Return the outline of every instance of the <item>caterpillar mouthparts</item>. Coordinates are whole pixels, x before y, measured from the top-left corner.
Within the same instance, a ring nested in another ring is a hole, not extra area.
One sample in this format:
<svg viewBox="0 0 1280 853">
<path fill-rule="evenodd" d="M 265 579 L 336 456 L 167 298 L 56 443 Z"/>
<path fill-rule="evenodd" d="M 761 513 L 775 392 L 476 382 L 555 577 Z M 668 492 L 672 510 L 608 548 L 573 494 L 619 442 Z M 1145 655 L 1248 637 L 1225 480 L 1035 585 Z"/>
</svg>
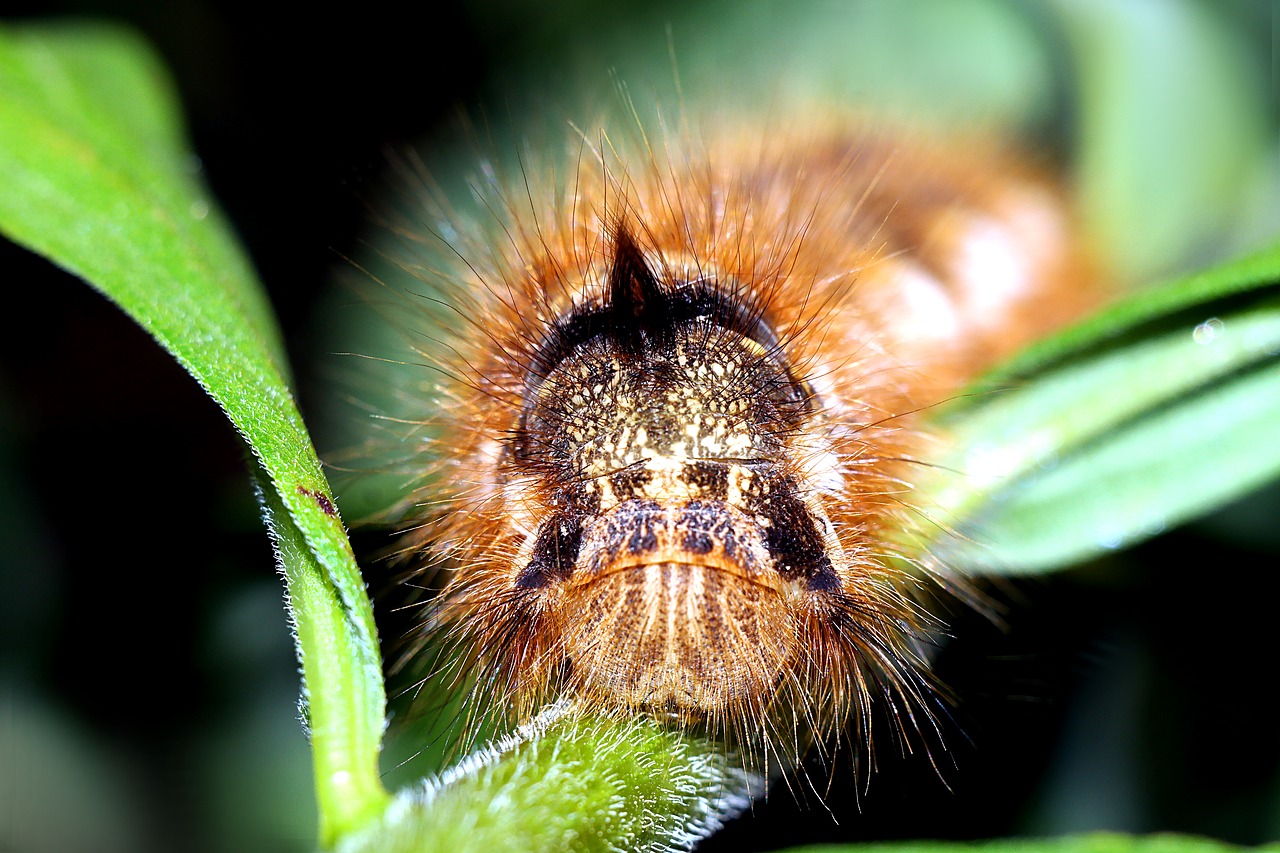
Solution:
<svg viewBox="0 0 1280 853">
<path fill-rule="evenodd" d="M 761 135 L 739 128 L 702 142 L 682 137 L 626 154 L 584 142 L 568 180 L 523 169 L 520 193 L 505 189 L 492 203 L 496 224 L 450 222 L 457 263 L 436 273 L 437 284 L 460 317 L 429 332 L 447 343 L 431 355 L 448 379 L 436 388 L 431 491 L 410 497 L 422 509 L 408 545 L 450 573 L 432 619 L 452 633 L 484 686 L 525 710 L 552 696 L 572 694 L 587 708 L 647 713 L 758 742 L 791 725 L 819 735 L 856 717 L 865 729 L 873 702 L 885 701 L 903 729 L 930 724 L 936 689 L 928 671 L 930 637 L 941 624 L 926 605 L 935 561 L 902 545 L 919 522 L 912 486 L 933 441 L 920 415 L 1003 355 L 1065 321 L 1089 303 L 1093 285 L 1060 191 L 1012 156 L 979 144 L 933 145 L 822 123 L 808 132 Z"/>
</svg>

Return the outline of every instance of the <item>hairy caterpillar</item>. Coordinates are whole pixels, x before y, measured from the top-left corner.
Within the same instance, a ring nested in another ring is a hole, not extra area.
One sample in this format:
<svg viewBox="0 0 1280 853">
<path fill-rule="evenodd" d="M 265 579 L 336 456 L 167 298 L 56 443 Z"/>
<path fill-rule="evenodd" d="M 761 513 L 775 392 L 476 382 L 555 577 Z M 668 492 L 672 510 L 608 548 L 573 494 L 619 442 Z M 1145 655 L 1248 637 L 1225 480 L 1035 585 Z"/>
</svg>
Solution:
<svg viewBox="0 0 1280 853">
<path fill-rule="evenodd" d="M 940 144 L 843 120 L 805 118 L 760 134 L 744 125 L 713 125 L 624 148 L 605 132 L 579 135 L 564 174 L 523 164 L 517 180 L 486 199 L 491 221 L 445 221 L 447 252 L 437 253 L 429 276 L 453 310 L 423 334 L 438 343 L 425 356 L 440 370 L 421 454 L 431 461 L 430 485 L 409 497 L 415 521 L 405 548 L 449 572 L 429 622 L 452 637 L 480 690 L 525 713 L 550 697 L 569 694 L 582 708 L 646 713 L 786 753 L 853 720 L 868 740 L 872 703 L 885 702 L 905 735 L 929 725 L 937 706 L 927 644 L 940 623 L 929 607 L 930 589 L 955 584 L 928 554 L 907 544 L 921 520 L 912 487 L 932 448 L 922 416 L 995 360 L 1081 312 L 1098 290 L 1061 190 L 1019 157 L 985 141 Z"/>
</svg>

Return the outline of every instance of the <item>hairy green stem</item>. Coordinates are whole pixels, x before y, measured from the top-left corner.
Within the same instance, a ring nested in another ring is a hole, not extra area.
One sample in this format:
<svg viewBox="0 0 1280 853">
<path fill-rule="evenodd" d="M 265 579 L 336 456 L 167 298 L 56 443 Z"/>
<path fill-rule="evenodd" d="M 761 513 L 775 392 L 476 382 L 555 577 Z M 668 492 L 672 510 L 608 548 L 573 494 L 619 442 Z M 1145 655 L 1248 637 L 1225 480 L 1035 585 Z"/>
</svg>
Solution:
<svg viewBox="0 0 1280 853">
<path fill-rule="evenodd" d="M 476 752 L 442 774 L 399 792 L 380 826 L 348 839 L 339 849 L 345 853 L 406 853 L 429 850 L 470 851 L 520 850 L 524 851 L 687 850 L 749 804 L 751 796 L 763 791 L 764 780 L 744 768 L 740 759 L 716 743 L 642 719 L 625 720 L 580 716 L 563 700 L 506 738 Z"/>
</svg>

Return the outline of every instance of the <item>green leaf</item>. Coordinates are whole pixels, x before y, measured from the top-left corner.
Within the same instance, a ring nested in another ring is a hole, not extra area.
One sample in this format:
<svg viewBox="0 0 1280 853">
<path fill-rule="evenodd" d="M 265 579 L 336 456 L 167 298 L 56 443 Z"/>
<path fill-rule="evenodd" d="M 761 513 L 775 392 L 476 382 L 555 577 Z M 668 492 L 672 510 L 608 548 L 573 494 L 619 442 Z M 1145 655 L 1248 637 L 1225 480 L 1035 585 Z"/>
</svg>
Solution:
<svg viewBox="0 0 1280 853">
<path fill-rule="evenodd" d="M 1214 252 L 1218 259 L 1241 250 L 1255 229 L 1243 202 L 1274 159 L 1274 140 L 1265 118 L 1272 111 L 1250 46 L 1232 32 L 1212 5 L 1188 0 L 1169 0 L 1159 3 L 1116 3 L 1109 0 L 1054 0 L 1046 5 L 1061 26 L 1074 68 L 1076 174 L 1085 221 L 1110 267 L 1138 283 L 1182 269 L 1189 251 Z"/>
<path fill-rule="evenodd" d="M 290 617 L 304 676 L 304 707 L 314 755 L 319 813 L 330 824 L 321 828 L 322 844 L 331 845 L 340 837 L 383 811 L 386 797 L 375 771 L 381 730 L 351 725 L 346 721 L 360 718 L 361 709 L 353 705 L 366 691 L 367 671 L 350 665 L 350 653 L 359 643 L 339 595 L 277 494 L 260 465 L 255 465 L 255 481 L 289 596 Z M 360 813 L 350 814 L 352 803 L 365 804 Z M 371 755 L 374 759 L 373 774 L 365 764 Z M 367 771 L 353 774 L 354 758 L 361 761 L 354 769 Z"/>
<path fill-rule="evenodd" d="M 1280 411 L 1280 246 L 1270 250 L 1138 295 L 1041 345 L 982 382 L 939 417 L 958 451 L 941 466 L 951 473 L 933 484 L 932 501 L 938 523 L 963 535 L 942 543 L 949 561 L 983 571 L 1006 573 L 1052 569 L 1137 541 L 1255 488 L 1280 473 L 1280 443 L 1273 440 Z"/>
<path fill-rule="evenodd" d="M 687 848 L 747 806 L 749 792 L 763 784 L 719 745 L 664 727 L 646 719 L 578 719 L 564 704 L 555 706 L 505 740 L 476 752 L 440 776 L 400 792 L 381 824 L 350 838 L 338 848 L 345 853 L 415 853 L 419 851 L 575 851 L 662 851 Z"/>
<path fill-rule="evenodd" d="M 1280 845 L 1268 845 L 1258 848 L 1244 848 L 1201 837 L 1171 834 L 1159 834 L 1144 836 L 1131 836 L 1112 833 L 1096 833 L 1045 839 L 1010 839 L 985 842 L 914 842 L 860 845 L 823 845 L 792 848 L 786 853 L 1228 853 L 1247 849 L 1272 851 L 1280 849 Z"/>
<path fill-rule="evenodd" d="M 227 413 L 269 476 L 268 505 L 295 608 L 301 652 L 308 676 L 332 668 L 349 692 L 324 702 L 313 689 L 310 717 L 322 811 L 321 839 L 325 844 L 378 813 L 387 800 L 376 772 L 385 701 L 372 611 L 327 483 L 288 386 L 284 352 L 269 304 L 248 262 L 198 177 L 198 163 L 181 139 L 179 113 L 163 71 L 146 46 L 133 34 L 115 27 L 82 23 L 0 30 L 0 187 L 0 231 L 87 281 L 118 304 L 172 353 Z M 276 495 L 287 513 L 270 509 Z M 324 626 L 303 623 L 323 617 Z"/>
</svg>

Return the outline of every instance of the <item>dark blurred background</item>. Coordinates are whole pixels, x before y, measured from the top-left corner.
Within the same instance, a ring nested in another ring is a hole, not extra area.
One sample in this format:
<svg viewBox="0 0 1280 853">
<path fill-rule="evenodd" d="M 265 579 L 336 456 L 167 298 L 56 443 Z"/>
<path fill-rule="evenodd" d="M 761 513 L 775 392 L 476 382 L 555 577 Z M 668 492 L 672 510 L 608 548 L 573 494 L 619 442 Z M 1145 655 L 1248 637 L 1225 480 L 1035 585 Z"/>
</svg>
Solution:
<svg viewBox="0 0 1280 853">
<path fill-rule="evenodd" d="M 296 719 L 297 674 L 272 558 L 244 470 L 242 442 L 192 380 L 137 327 L 96 292 L 38 258 L 0 240 L 0 277 L 9 292 L 0 356 L 0 850 L 306 850 L 314 841 L 307 743 Z M 888 741 L 878 751 L 878 773 L 864 792 L 846 763 L 811 768 L 817 794 L 784 787 L 706 847 L 719 850 L 769 849 L 811 840 L 991 836 L 1104 828 L 1201 832 L 1245 844 L 1280 837 L 1280 735 L 1270 703 L 1275 657 L 1279 490 L 1272 488 L 1209 519 L 1079 570 L 1004 584 L 992 594 L 1006 605 L 1004 629 L 963 610 L 937 668 L 958 695 L 948 752 L 899 758 Z M 460 114 L 518 115 L 530 89 L 581 86 L 582 69 L 604 69 L 598 54 L 639 41 L 666 53 L 666 24 L 731 13 L 705 4 L 559 2 L 532 9 L 514 2 L 440 3 L 420 18 L 374 1 L 343 12 L 268 16 L 260 3 L 172 2 L 9 3 L 7 22 L 88 15 L 131 24 L 147 36 L 171 70 L 207 180 L 244 240 L 276 307 L 297 373 L 304 416 L 324 414 L 331 404 L 338 336 L 317 319 L 317 303 L 365 249 L 370 201 L 381 196 L 388 153 L 424 139 L 429 153 Z M 1074 117 L 1065 46 L 1046 24 L 1048 12 L 1027 7 L 1009 13 L 1046 54 L 1050 77 L 1024 98 L 1028 131 L 1067 152 Z M 1275 125 L 1274 9 L 1263 3 L 1202 4 L 1246 51 L 1257 53 L 1268 126 Z M 385 636 L 406 630 L 384 568 L 368 563 Z M 387 543 L 377 532 L 356 535 L 356 546 L 369 555 Z M 753 3 L 755 17 L 782 14 L 776 4 Z M 612 83 L 602 70 L 586 88 L 606 92 Z"/>
</svg>

